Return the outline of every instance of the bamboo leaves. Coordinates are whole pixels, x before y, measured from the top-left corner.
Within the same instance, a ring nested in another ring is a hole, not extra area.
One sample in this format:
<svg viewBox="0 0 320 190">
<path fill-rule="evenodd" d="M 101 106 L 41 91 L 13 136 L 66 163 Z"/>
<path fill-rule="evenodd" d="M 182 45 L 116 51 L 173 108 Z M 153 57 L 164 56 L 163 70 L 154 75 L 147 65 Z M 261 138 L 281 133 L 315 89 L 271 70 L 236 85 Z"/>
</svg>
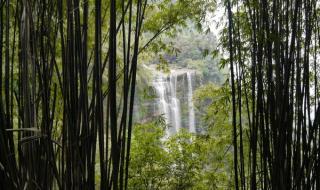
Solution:
<svg viewBox="0 0 320 190">
<path fill-rule="evenodd" d="M 1 8 L 1 45 L 0 85 L 1 89 L 0 98 L 0 176 L 5 182 L 0 184 L 0 188 L 19 189 L 94 189 L 98 187 L 102 189 L 126 189 L 127 185 L 128 174 L 135 80 L 138 56 L 139 42 L 147 1 L 122 1 L 121 6 L 115 5 L 116 1 L 95 0 L 94 2 L 84 0 L 52 1 L 18 1 L 14 7 L 9 7 L 10 1 L 6 0 Z M 119 103 L 118 86 L 123 86 L 123 102 Z M 93 62 L 90 57 L 92 35 L 94 40 Z M 123 43 L 124 51 L 119 53 L 118 42 Z M 109 30 L 108 38 L 103 38 L 102 33 Z M 103 51 L 103 46 L 109 46 L 108 54 Z M 118 60 L 118 55 L 123 55 L 123 60 L 121 64 Z M 124 65 L 122 70 L 118 69 L 120 64 Z M 96 181 L 96 176 L 100 176 L 100 180 Z M 93 8 L 94 14 L 89 13 Z M 16 47 L 20 51 L 13 51 Z M 9 39 L 14 39 L 12 44 Z"/>
<path fill-rule="evenodd" d="M 239 101 L 233 101 L 233 106 L 239 108 L 238 113 L 233 112 L 233 117 L 237 119 L 234 125 L 234 130 L 240 130 L 239 135 L 234 134 L 235 141 L 241 144 L 234 143 L 234 163 L 240 162 L 241 168 L 235 166 L 235 184 L 236 188 L 246 189 L 250 187 L 250 189 L 315 189 L 319 188 L 317 156 L 319 149 L 319 130 L 316 124 L 319 116 L 317 111 L 318 103 L 318 86 L 317 82 L 318 76 L 310 77 L 313 72 L 318 73 L 315 63 L 319 56 L 317 40 L 318 22 L 316 13 L 319 9 L 319 4 L 312 0 L 278 1 L 269 2 L 265 0 L 257 1 L 245 0 L 230 6 L 232 2 L 228 1 L 227 7 L 229 14 L 229 46 L 238 48 L 230 48 L 230 62 L 232 63 L 232 55 L 238 58 L 230 67 L 232 76 L 233 69 L 238 70 L 234 75 L 237 85 L 232 87 L 233 97 Z M 242 131 L 249 134 L 250 150 L 246 152 L 247 164 L 241 157 L 242 142 L 241 135 Z M 246 117 L 249 121 L 249 131 L 244 130 L 241 126 L 241 111 L 248 111 Z M 249 29 L 239 23 L 246 21 L 251 25 Z M 243 174 L 245 164 L 249 173 L 248 177 Z M 240 84 L 247 84 L 252 83 L 250 88 Z M 239 160 L 237 147 L 241 148 Z M 241 180 L 239 186 L 237 180 L 239 176 Z M 242 73 L 249 73 L 245 78 Z M 250 186 L 245 182 L 250 180 Z M 241 41 L 249 43 L 236 43 Z M 312 53 L 310 49 L 316 49 Z M 247 92 L 242 94 L 242 90 Z M 246 49 L 250 51 L 249 55 Z"/>
</svg>

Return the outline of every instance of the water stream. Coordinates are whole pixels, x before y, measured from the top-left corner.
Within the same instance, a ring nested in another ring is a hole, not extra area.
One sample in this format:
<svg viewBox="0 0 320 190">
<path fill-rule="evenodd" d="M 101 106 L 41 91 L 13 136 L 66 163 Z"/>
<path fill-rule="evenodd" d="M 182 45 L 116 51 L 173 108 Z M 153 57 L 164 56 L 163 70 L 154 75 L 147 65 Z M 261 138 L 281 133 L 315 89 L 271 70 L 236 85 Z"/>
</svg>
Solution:
<svg viewBox="0 0 320 190">
<path fill-rule="evenodd" d="M 193 101 L 193 92 L 192 81 L 192 77 L 194 73 L 188 72 L 187 71 L 188 87 L 188 100 L 189 116 L 189 131 L 193 133 L 197 132 L 196 131 L 195 126 L 195 115 Z"/>
<path fill-rule="evenodd" d="M 192 101 L 193 93 L 193 85 L 194 71 L 181 71 L 173 70 L 168 74 L 157 72 L 155 75 L 152 85 L 154 88 L 157 96 L 158 108 L 158 113 L 163 115 L 167 124 L 172 127 L 167 130 L 167 135 L 175 134 L 175 133 L 179 132 L 182 127 L 188 129 L 188 131 L 194 133 L 196 132 L 195 121 L 195 115 L 194 106 Z M 184 126 L 182 123 L 182 115 L 181 111 L 188 112 L 184 119 L 188 122 L 184 122 Z M 186 108 L 189 110 L 182 110 L 182 104 L 187 104 Z M 187 78 L 187 84 L 185 84 L 185 78 Z M 184 99 L 185 95 L 187 97 Z M 180 90 L 180 93 L 177 91 Z M 182 93 L 186 92 L 186 94 Z"/>
</svg>

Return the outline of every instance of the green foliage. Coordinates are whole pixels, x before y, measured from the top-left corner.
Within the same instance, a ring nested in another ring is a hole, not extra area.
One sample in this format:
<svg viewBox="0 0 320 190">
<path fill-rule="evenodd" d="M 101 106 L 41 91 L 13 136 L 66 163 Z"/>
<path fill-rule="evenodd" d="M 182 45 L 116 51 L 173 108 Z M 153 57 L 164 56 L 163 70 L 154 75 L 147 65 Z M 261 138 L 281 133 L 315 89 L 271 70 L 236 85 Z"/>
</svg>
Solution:
<svg viewBox="0 0 320 190">
<path fill-rule="evenodd" d="M 169 72 L 170 71 L 169 68 L 168 61 L 161 55 L 159 55 L 159 65 L 158 63 L 156 69 L 165 73 Z"/>
<path fill-rule="evenodd" d="M 195 104 L 196 108 L 200 111 L 203 120 L 208 128 L 213 128 L 220 127 L 220 128 L 229 126 L 230 122 L 230 112 L 231 108 L 230 101 L 230 90 L 227 85 L 227 83 L 221 87 L 216 85 L 212 83 L 208 83 L 208 84 L 201 87 L 195 92 L 194 96 Z"/>
<path fill-rule="evenodd" d="M 152 122 L 153 123 L 141 124 L 134 126 L 132 143 L 131 155 L 130 170 L 129 178 L 130 176 L 129 185 L 130 189 L 157 189 L 161 188 L 163 189 L 168 178 L 169 172 L 169 156 L 163 148 L 163 143 L 161 140 L 164 135 L 164 125 L 160 123 Z"/>
<path fill-rule="evenodd" d="M 184 26 L 186 25 L 186 21 L 190 20 L 194 21 L 198 23 L 203 20 L 208 9 L 214 7 L 214 1 L 198 0 L 179 0 L 175 1 L 167 0 L 155 0 L 148 8 L 146 14 L 147 18 L 143 30 L 153 33 L 156 33 L 167 28 L 169 26 L 173 25 Z M 175 28 L 170 28 L 173 29 Z"/>
<path fill-rule="evenodd" d="M 166 38 L 162 41 L 164 41 L 171 46 L 168 50 L 163 49 L 161 53 L 163 58 L 165 58 L 170 66 L 176 68 L 186 68 L 198 71 L 202 78 L 204 83 L 212 81 L 218 84 L 222 84 L 225 79 L 224 74 L 227 71 L 219 69 L 219 65 L 220 57 L 217 50 L 217 41 L 212 33 L 205 33 L 195 30 L 193 25 L 189 23 L 189 28 L 185 29 L 178 33 L 178 36 L 174 38 Z M 157 58 L 151 63 L 155 63 L 161 65 L 162 63 L 161 59 Z"/>
<path fill-rule="evenodd" d="M 166 147 L 171 161 L 171 170 L 170 189 L 175 189 L 179 190 L 186 189 L 192 189 L 199 181 L 200 176 L 201 164 L 200 156 L 201 156 L 200 152 L 196 150 L 197 144 L 192 142 L 193 136 L 187 132 L 183 130 L 181 132 L 169 138 L 166 143 Z"/>
<path fill-rule="evenodd" d="M 207 168 L 208 174 L 205 174 L 212 177 L 215 181 L 218 189 L 231 189 L 233 184 L 232 177 L 232 149 L 231 142 L 232 128 L 230 114 L 231 116 L 230 90 L 226 83 L 222 86 L 218 86 L 212 83 L 208 83 L 208 84 L 201 87 L 195 92 L 194 97 L 195 106 L 199 110 L 202 117 L 202 127 L 205 132 L 202 138 L 197 139 L 205 142 L 207 150 L 203 151 L 208 153 L 203 161 L 203 162 L 208 164 L 210 167 Z M 211 186 L 215 185 L 212 182 Z"/>
<path fill-rule="evenodd" d="M 130 189 L 162 189 L 166 190 L 189 189 L 201 190 L 216 189 L 232 189 L 233 185 L 232 176 L 232 156 L 231 135 L 230 106 L 229 100 L 230 94 L 229 89 L 225 86 L 219 87 L 210 83 L 197 90 L 194 98 L 196 107 L 202 107 L 202 112 L 203 120 L 202 124 L 203 134 L 192 134 L 183 129 L 178 133 L 166 138 L 165 131 L 166 127 L 164 123 L 156 121 L 142 124 L 138 124 L 134 127 L 132 144 L 130 176 L 129 185 Z"/>
<path fill-rule="evenodd" d="M 166 37 L 176 37 L 181 30 L 185 27 L 190 27 L 190 22 L 197 23 L 196 27 L 199 31 L 202 27 L 202 24 L 205 20 L 206 15 L 210 12 L 214 10 L 215 6 L 215 1 L 201 0 L 179 0 L 175 1 L 167 0 L 155 0 L 147 7 L 146 14 L 146 21 L 142 29 L 144 36 L 142 41 L 145 45 L 141 49 L 149 48 L 152 52 L 157 53 L 161 52 L 164 50 L 170 51 L 172 48 L 171 44 L 166 42 Z M 164 36 L 161 34 L 165 34 L 164 38 L 161 38 Z"/>
</svg>

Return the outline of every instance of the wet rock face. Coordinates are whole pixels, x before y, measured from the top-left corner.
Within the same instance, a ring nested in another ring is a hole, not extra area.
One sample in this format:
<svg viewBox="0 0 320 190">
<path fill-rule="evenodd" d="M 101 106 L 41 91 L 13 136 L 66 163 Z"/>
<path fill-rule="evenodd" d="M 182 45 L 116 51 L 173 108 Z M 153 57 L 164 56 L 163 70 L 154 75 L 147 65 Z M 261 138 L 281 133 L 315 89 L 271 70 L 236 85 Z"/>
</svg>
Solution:
<svg viewBox="0 0 320 190">
<path fill-rule="evenodd" d="M 136 106 L 136 111 L 138 111 L 140 115 L 136 115 L 136 119 L 141 122 L 145 122 L 152 119 L 155 116 L 163 115 L 167 124 L 170 126 L 167 132 L 168 135 L 173 134 L 180 130 L 182 128 L 184 128 L 191 132 L 197 132 L 197 120 L 198 122 L 197 114 L 192 101 L 193 94 L 196 89 L 201 85 L 201 77 L 196 71 L 192 70 L 180 69 L 182 70 L 171 70 L 171 72 L 167 74 L 155 71 L 152 81 L 149 83 L 149 87 L 147 87 L 147 93 L 150 99 L 146 100 L 145 99 Z"/>
</svg>

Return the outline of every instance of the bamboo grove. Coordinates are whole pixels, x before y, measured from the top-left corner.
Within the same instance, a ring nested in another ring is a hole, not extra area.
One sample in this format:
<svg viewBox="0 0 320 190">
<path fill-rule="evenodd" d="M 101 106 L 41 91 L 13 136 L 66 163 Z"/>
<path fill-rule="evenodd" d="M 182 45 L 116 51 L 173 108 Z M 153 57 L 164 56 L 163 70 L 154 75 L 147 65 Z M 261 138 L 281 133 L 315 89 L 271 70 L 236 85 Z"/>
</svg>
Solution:
<svg viewBox="0 0 320 190">
<path fill-rule="evenodd" d="M 0 4 L 0 154 L 0 189 L 127 189 L 128 181 L 128 172 L 133 109 L 139 42 L 147 0 L 109 0 L 2 0 Z M 119 95 L 117 88 L 123 89 Z M 95 178 L 98 172 L 100 179 Z"/>
<path fill-rule="evenodd" d="M 235 1 L 227 0 L 226 4 L 228 19 L 228 45 L 231 77 L 230 82 L 232 90 L 233 119 L 234 184 L 236 189 L 320 189 L 320 124 L 319 81 L 320 9 L 319 0 L 276 0 L 272 1 L 264 0 L 247 0 Z M 249 146 L 247 151 L 245 147 L 246 142 Z"/>
</svg>

